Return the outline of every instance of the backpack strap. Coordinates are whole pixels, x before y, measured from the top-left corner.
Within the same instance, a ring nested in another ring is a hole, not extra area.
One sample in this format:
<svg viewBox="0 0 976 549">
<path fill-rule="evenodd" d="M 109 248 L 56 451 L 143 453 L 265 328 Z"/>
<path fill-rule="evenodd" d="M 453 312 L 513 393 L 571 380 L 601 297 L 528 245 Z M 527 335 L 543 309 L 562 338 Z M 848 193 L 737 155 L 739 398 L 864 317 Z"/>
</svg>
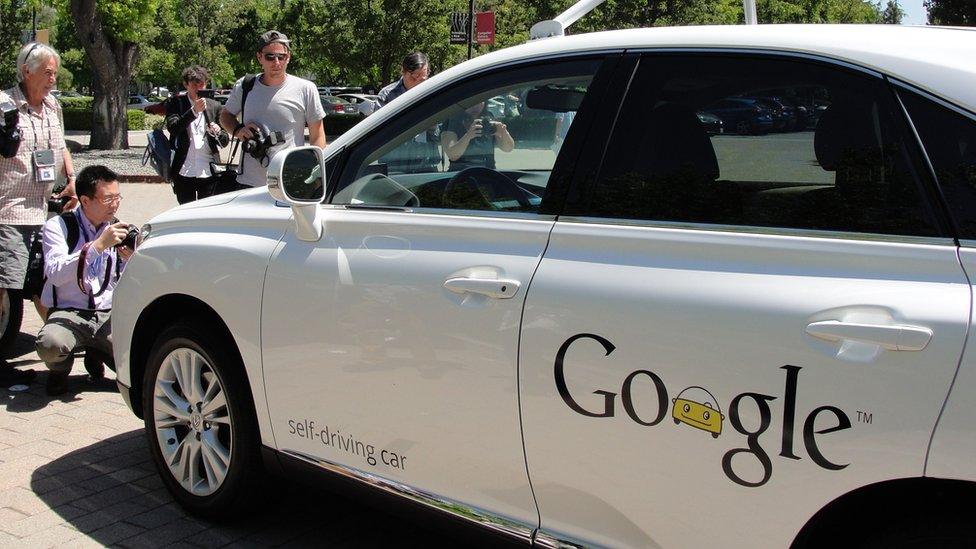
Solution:
<svg viewBox="0 0 976 549">
<path fill-rule="evenodd" d="M 66 227 L 66 241 L 68 248 L 68 252 L 70 255 L 80 239 L 80 226 L 74 211 L 69 211 L 59 214 Z M 52 285 L 52 294 L 53 306 L 55 309 L 58 305 L 58 301 L 56 287 Z M 46 281 L 46 276 L 44 280 Z"/>
<path fill-rule="evenodd" d="M 256 81 L 259 75 L 257 74 L 247 74 L 242 81 L 242 91 L 241 110 L 240 112 L 242 124 L 244 119 L 246 100 Z M 228 164 L 232 163 L 237 153 L 238 148 L 240 144 L 240 140 L 235 138 L 233 146 L 228 160 Z M 238 173 L 243 174 L 243 151 Z"/>
</svg>

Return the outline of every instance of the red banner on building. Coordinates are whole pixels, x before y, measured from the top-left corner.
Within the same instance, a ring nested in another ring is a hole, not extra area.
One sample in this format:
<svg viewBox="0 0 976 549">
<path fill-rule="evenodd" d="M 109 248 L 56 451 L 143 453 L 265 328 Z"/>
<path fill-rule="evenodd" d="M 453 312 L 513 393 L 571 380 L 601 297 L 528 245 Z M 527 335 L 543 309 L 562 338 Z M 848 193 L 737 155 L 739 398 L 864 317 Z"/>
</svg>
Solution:
<svg viewBox="0 0 976 549">
<path fill-rule="evenodd" d="M 494 12 L 489 11 L 476 14 L 476 43 L 481 44 L 495 44 L 495 16 Z"/>
</svg>

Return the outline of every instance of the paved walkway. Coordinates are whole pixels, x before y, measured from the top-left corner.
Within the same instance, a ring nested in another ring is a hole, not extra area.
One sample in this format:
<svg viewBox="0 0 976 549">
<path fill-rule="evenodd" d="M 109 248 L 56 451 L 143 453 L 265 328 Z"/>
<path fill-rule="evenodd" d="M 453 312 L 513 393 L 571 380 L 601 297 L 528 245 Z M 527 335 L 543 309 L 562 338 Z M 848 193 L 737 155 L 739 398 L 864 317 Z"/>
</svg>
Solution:
<svg viewBox="0 0 976 549">
<path fill-rule="evenodd" d="M 34 337 L 42 324 L 33 307 L 27 306 L 21 333 L 13 349 L 2 356 L 19 368 L 38 370 L 37 380 L 25 391 L 18 392 L 0 388 L 0 547 L 42 548 L 60 546 L 83 547 L 216 547 L 232 544 L 236 547 L 376 547 L 395 544 L 413 546 L 437 544 L 438 536 L 380 511 L 372 510 L 346 499 L 283 482 L 263 498 L 259 513 L 231 524 L 214 524 L 189 517 L 169 496 L 155 472 L 140 421 L 126 407 L 116 389 L 113 375 L 108 371 L 105 380 L 89 385 L 81 359 L 74 363 L 68 393 L 54 399 L 43 394 L 47 371 L 33 350 Z M 177 203 L 168 185 L 122 184 L 124 198 L 118 218 L 139 225 Z"/>
</svg>

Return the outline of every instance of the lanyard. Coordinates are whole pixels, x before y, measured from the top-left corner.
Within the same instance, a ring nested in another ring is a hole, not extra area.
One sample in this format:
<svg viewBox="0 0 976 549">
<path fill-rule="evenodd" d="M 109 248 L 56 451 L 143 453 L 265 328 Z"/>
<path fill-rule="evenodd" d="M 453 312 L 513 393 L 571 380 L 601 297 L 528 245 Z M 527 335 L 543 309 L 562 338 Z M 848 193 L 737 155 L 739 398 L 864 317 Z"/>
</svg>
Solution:
<svg viewBox="0 0 976 549">
<path fill-rule="evenodd" d="M 41 131 L 46 127 L 47 129 L 47 149 L 53 149 L 51 144 L 52 142 L 50 117 L 50 113 L 44 114 L 44 105 L 42 101 L 41 112 L 42 118 Z M 37 130 L 35 125 L 31 107 L 28 104 L 28 118 L 30 121 L 34 139 L 33 146 L 33 151 L 38 151 L 38 142 L 39 142 Z"/>
</svg>

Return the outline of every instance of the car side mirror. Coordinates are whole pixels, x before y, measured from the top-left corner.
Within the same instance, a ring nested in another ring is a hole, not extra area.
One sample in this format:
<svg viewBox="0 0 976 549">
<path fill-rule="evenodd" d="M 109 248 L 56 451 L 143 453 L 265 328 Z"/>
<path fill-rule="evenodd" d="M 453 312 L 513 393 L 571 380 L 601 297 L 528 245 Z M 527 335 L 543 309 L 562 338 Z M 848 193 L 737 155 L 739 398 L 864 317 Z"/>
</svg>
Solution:
<svg viewBox="0 0 976 549">
<path fill-rule="evenodd" d="M 324 160 L 322 149 L 314 146 L 304 146 L 281 151 L 272 158 L 267 170 L 267 188 L 272 197 L 291 206 L 294 214 L 296 225 L 296 234 L 299 239 L 306 241 L 319 241 L 322 233 L 322 224 L 319 218 L 319 205 L 325 197 L 326 182 Z"/>
</svg>

